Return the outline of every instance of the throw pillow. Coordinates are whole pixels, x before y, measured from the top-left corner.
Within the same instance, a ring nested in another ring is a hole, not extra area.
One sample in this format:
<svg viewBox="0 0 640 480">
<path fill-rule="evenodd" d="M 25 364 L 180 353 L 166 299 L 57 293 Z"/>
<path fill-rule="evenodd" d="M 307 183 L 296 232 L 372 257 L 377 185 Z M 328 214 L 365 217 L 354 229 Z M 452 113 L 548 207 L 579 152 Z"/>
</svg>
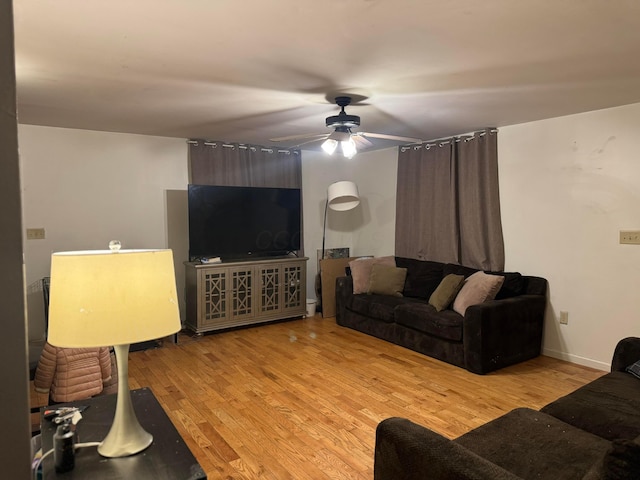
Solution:
<svg viewBox="0 0 640 480">
<path fill-rule="evenodd" d="M 479 304 L 489 300 L 493 300 L 502 285 L 504 281 L 504 277 L 496 275 L 489 275 L 481 271 L 478 271 L 467 278 L 464 284 L 460 290 L 453 303 L 453 310 L 464 316 L 466 310 L 469 306 Z"/>
<path fill-rule="evenodd" d="M 444 277 L 436 289 L 429 298 L 429 304 L 433 306 L 438 312 L 446 309 L 453 301 L 463 285 L 465 280 L 463 275 L 450 274 Z"/>
<path fill-rule="evenodd" d="M 402 293 L 404 286 L 407 272 L 407 268 L 400 268 L 378 264 L 372 266 L 370 278 L 370 284 L 368 290 L 369 294 L 389 295 L 403 297 Z"/>
<path fill-rule="evenodd" d="M 378 264 L 396 267 L 395 257 L 391 256 L 386 257 L 364 258 L 353 260 L 348 264 L 351 271 L 351 275 L 353 280 L 353 294 L 360 294 L 367 293 L 369 289 L 370 276 L 373 265 Z"/>
<path fill-rule="evenodd" d="M 627 367 L 626 371 L 639 378 L 640 378 L 640 359 L 633 364 Z"/>
</svg>

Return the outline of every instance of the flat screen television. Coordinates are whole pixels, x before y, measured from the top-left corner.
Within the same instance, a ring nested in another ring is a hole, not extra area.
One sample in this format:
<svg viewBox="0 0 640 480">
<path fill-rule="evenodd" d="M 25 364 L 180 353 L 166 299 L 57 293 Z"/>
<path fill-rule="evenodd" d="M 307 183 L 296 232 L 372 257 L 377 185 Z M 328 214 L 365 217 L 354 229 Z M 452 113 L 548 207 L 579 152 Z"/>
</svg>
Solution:
<svg viewBox="0 0 640 480">
<path fill-rule="evenodd" d="M 223 261 L 235 259 L 281 255 L 300 250 L 301 246 L 301 190 L 293 188 L 242 187 L 199 185 L 188 185 L 189 255 L 191 262 L 205 258 L 220 257 Z"/>
</svg>

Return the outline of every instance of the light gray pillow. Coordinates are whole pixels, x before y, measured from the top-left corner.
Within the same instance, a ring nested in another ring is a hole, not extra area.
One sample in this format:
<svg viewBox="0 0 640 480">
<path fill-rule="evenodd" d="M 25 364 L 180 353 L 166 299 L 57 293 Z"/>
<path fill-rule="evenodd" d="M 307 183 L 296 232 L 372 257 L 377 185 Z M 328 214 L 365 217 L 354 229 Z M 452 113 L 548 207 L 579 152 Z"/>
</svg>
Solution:
<svg viewBox="0 0 640 480">
<path fill-rule="evenodd" d="M 489 300 L 493 300 L 500 289 L 504 281 L 504 277 L 497 275 L 491 275 L 478 271 L 467 278 L 465 282 L 453 303 L 453 310 L 464 316 L 467 308 L 472 305 L 479 304 Z"/>
<path fill-rule="evenodd" d="M 353 281 L 353 294 L 360 294 L 367 293 L 369 289 L 370 277 L 373 265 L 380 264 L 395 267 L 395 256 L 385 256 L 387 257 L 363 258 L 350 261 L 349 264 Z"/>
</svg>

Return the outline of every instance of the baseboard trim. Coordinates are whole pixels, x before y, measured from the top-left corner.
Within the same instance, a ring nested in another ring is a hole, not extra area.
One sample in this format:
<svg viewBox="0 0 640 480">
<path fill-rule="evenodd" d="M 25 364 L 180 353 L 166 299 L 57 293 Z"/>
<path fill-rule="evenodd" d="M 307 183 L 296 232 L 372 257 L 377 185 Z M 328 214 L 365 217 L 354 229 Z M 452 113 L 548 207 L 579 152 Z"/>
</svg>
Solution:
<svg viewBox="0 0 640 480">
<path fill-rule="evenodd" d="M 577 364 L 605 371 L 610 371 L 610 364 L 575 355 L 564 352 L 543 348 L 542 353 L 543 355 L 555 358 Z"/>
</svg>

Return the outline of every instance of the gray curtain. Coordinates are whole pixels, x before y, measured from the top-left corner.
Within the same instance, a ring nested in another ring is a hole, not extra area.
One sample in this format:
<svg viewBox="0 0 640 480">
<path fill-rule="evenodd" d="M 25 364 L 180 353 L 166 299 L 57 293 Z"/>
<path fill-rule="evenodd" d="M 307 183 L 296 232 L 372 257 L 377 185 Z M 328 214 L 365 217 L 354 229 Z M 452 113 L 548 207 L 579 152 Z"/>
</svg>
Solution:
<svg viewBox="0 0 640 480">
<path fill-rule="evenodd" d="M 189 183 L 203 185 L 242 186 L 291 188 L 301 188 L 302 184 L 301 163 L 301 155 L 299 150 L 289 149 L 277 149 L 237 144 L 231 144 L 217 141 L 189 140 Z"/>
<path fill-rule="evenodd" d="M 399 151 L 397 189 L 396 220 L 396 255 L 406 257 L 459 264 L 486 270 L 502 271 L 504 267 L 504 250 L 499 201 L 497 147 L 497 131 L 488 129 L 473 135 L 428 143 L 426 145 L 401 147 Z"/>
</svg>

